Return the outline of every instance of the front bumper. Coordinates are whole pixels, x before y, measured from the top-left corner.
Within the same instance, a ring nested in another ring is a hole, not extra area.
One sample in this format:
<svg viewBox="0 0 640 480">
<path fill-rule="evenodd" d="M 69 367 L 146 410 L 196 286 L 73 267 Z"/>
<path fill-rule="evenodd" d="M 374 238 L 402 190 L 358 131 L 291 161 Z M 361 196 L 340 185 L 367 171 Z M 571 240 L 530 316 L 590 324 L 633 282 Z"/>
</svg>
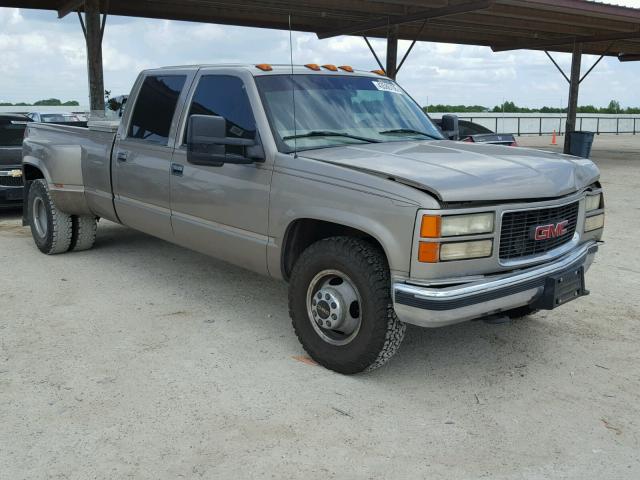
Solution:
<svg viewBox="0 0 640 480">
<path fill-rule="evenodd" d="M 440 327 L 490 315 L 533 303 L 542 295 L 547 278 L 559 273 L 582 267 L 585 271 L 591 266 L 598 248 L 595 241 L 590 241 L 576 248 L 567 254 L 551 262 L 526 269 L 493 276 L 488 276 L 476 281 L 449 286 L 434 287 L 420 286 L 397 282 L 393 284 L 393 295 L 395 312 L 401 321 L 424 327 Z"/>
<path fill-rule="evenodd" d="M 0 207 L 14 206 L 18 206 L 22 204 L 23 198 L 23 187 L 12 187 L 0 186 Z"/>
</svg>

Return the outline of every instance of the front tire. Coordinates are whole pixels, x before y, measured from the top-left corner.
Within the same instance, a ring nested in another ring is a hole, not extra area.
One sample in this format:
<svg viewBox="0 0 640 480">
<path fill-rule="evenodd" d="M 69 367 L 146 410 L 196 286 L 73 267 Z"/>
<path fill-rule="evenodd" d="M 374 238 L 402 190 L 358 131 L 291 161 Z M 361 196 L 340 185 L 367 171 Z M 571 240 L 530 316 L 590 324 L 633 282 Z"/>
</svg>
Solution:
<svg viewBox="0 0 640 480">
<path fill-rule="evenodd" d="M 40 251 L 48 255 L 59 254 L 68 251 L 72 238 L 72 220 L 71 216 L 59 210 L 55 205 L 50 195 L 46 181 L 42 178 L 33 181 L 30 187 L 27 200 L 28 204 L 28 218 L 34 242 Z"/>
<path fill-rule="evenodd" d="M 343 374 L 353 374 L 378 368 L 386 363 L 397 351 L 404 337 L 406 325 L 396 317 L 392 304 L 389 269 L 383 252 L 376 246 L 365 240 L 349 237 L 331 237 L 317 242 L 306 249 L 297 260 L 290 279 L 289 296 L 289 310 L 295 332 L 307 353 L 317 362 L 327 368 Z"/>
</svg>

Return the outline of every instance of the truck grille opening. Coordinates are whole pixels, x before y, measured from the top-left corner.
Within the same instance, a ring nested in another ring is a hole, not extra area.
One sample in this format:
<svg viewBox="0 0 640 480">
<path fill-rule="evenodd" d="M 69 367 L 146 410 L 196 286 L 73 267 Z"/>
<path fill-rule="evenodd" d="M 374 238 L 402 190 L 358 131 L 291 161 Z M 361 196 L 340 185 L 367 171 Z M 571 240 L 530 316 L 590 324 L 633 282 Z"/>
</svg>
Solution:
<svg viewBox="0 0 640 480">
<path fill-rule="evenodd" d="M 11 187 L 19 187 L 23 186 L 23 181 L 21 177 L 10 177 L 0 176 L 0 186 Z"/>
<path fill-rule="evenodd" d="M 500 260 L 510 260 L 544 253 L 554 249 L 570 241 L 575 233 L 579 208 L 579 203 L 575 202 L 564 206 L 504 213 L 502 220 L 499 254 Z M 558 237 L 541 240 L 535 240 L 533 235 L 537 226 L 554 225 L 567 220 L 565 233 Z"/>
</svg>

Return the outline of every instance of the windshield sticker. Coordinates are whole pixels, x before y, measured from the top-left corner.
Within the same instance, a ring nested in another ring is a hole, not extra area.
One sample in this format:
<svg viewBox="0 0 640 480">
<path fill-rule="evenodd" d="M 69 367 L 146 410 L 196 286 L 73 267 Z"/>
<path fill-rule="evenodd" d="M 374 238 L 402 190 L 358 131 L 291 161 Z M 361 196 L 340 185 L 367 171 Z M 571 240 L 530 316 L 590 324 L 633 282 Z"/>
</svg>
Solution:
<svg viewBox="0 0 640 480">
<path fill-rule="evenodd" d="M 379 90 L 393 93 L 402 94 L 403 92 L 395 83 L 388 81 L 373 80 L 372 82 L 375 87 Z"/>
</svg>

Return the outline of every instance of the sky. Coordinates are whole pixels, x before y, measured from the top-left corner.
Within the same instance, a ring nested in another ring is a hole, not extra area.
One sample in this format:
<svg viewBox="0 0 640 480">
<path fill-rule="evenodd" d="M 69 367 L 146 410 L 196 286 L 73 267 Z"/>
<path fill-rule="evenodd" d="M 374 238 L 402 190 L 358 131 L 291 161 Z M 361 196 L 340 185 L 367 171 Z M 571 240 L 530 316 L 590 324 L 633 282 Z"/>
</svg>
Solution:
<svg viewBox="0 0 640 480">
<path fill-rule="evenodd" d="M 457 104 L 493 106 L 509 100 L 526 107 L 567 106 L 568 85 L 543 52 L 519 51 L 496 53 L 485 47 L 418 42 L 396 79 L 420 104 Z M 206 63 L 289 63 L 289 34 L 284 31 L 115 16 L 108 18 L 103 47 L 105 87 L 115 95 L 128 93 L 140 69 L 170 65 Z M 77 16 L 71 15 L 59 21 L 55 12 L 0 7 L 0 102 L 31 102 L 44 98 L 58 98 L 62 100 L 78 100 L 83 106 L 88 103 L 85 44 Z M 581 85 L 580 105 L 605 106 L 614 98 L 624 106 L 640 106 L 640 62 L 620 63 L 616 58 L 605 58 Z M 319 41 L 314 34 L 293 32 L 293 63 L 347 64 L 359 69 L 379 68 L 361 37 L 340 37 Z M 566 71 L 570 71 L 570 55 L 557 53 L 553 56 Z M 383 40 L 372 40 L 374 47 L 384 63 L 385 45 Z M 640 0 L 619 0 L 614 3 L 640 8 Z M 585 72 L 598 57 L 584 56 L 582 68 Z M 410 43 L 402 41 L 399 46 L 399 59 Z"/>
</svg>

